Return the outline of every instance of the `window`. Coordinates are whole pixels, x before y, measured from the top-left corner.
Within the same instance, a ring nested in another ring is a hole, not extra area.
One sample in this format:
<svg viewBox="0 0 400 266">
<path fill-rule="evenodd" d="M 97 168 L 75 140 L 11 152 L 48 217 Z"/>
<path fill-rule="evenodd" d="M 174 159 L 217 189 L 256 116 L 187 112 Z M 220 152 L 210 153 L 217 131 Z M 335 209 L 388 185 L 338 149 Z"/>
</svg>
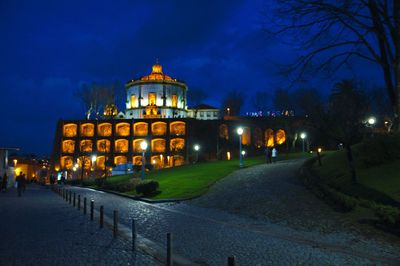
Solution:
<svg viewBox="0 0 400 266">
<path fill-rule="evenodd" d="M 149 93 L 148 96 L 148 105 L 156 105 L 156 93 Z"/>
<path fill-rule="evenodd" d="M 176 108 L 177 106 L 178 99 L 176 94 L 173 94 L 172 97 L 172 107 Z"/>
<path fill-rule="evenodd" d="M 130 100 L 131 108 L 134 108 L 136 104 L 135 101 L 135 95 L 131 95 Z"/>
</svg>

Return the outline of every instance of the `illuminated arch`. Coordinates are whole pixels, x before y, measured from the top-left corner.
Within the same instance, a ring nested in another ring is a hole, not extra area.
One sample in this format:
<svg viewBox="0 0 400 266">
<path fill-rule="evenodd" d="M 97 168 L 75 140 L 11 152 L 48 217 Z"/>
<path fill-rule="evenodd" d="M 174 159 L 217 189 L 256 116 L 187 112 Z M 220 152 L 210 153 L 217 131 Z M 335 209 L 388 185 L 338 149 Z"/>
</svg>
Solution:
<svg viewBox="0 0 400 266">
<path fill-rule="evenodd" d="M 115 151 L 118 153 L 124 153 L 128 152 L 129 147 L 128 140 L 124 139 L 119 139 L 115 141 Z"/>
<path fill-rule="evenodd" d="M 124 123 L 118 123 L 116 126 L 116 132 L 117 136 L 129 136 L 130 134 L 130 124 L 128 123 L 122 122 Z"/>
<path fill-rule="evenodd" d="M 263 145 L 262 130 L 259 128 L 255 128 L 254 131 L 254 138 L 255 146 L 259 148 L 261 148 Z"/>
<path fill-rule="evenodd" d="M 82 156 L 78 158 L 78 164 L 81 168 L 82 167 L 82 163 L 83 161 L 84 169 L 90 169 L 92 165 L 91 158 L 88 156 Z"/>
<path fill-rule="evenodd" d="M 144 122 L 139 122 L 134 124 L 134 135 L 137 136 L 147 136 L 148 134 L 148 124 Z"/>
<path fill-rule="evenodd" d="M 164 122 L 154 122 L 156 123 L 152 123 L 152 135 L 155 136 L 162 136 L 166 134 L 167 128 L 167 124 Z"/>
<path fill-rule="evenodd" d="M 251 131 L 249 127 L 243 127 L 242 142 L 243 145 L 250 145 L 251 143 Z"/>
<path fill-rule="evenodd" d="M 73 168 L 73 158 L 70 156 L 62 156 L 60 161 L 61 167 L 61 169 L 65 169 L 69 170 Z"/>
<path fill-rule="evenodd" d="M 279 145 L 283 144 L 284 142 L 285 144 L 286 138 L 286 134 L 284 130 L 282 129 L 278 129 L 280 130 L 277 130 L 275 135 L 276 143 Z"/>
<path fill-rule="evenodd" d="M 66 137 L 75 137 L 77 134 L 77 125 L 75 124 L 69 123 L 71 124 L 65 124 L 63 127 L 63 135 Z"/>
<path fill-rule="evenodd" d="M 97 150 L 100 152 L 106 153 L 110 152 L 110 141 L 106 139 L 101 139 L 97 141 Z"/>
<path fill-rule="evenodd" d="M 182 138 L 175 138 L 170 140 L 170 150 L 173 151 L 180 151 L 184 149 L 185 145 L 185 140 Z"/>
<path fill-rule="evenodd" d="M 102 123 L 98 125 L 98 135 L 101 136 L 111 136 L 112 134 L 112 125 L 109 123 Z"/>
<path fill-rule="evenodd" d="M 152 152 L 158 153 L 162 153 L 165 152 L 166 146 L 166 141 L 164 139 L 158 138 L 157 139 L 153 139 L 151 142 L 151 148 Z"/>
<path fill-rule="evenodd" d="M 93 151 L 93 147 L 92 140 L 82 140 L 80 143 L 80 151 L 83 152 L 91 152 Z"/>
<path fill-rule="evenodd" d="M 163 167 L 163 162 L 161 160 L 160 156 L 152 156 L 151 159 L 151 163 L 155 169 L 159 169 Z"/>
<path fill-rule="evenodd" d="M 115 155 L 114 160 L 115 165 L 118 165 L 127 163 L 127 157 L 125 156 L 116 156 Z"/>
<path fill-rule="evenodd" d="M 175 166 L 179 166 L 184 165 L 184 163 L 185 161 L 183 156 L 178 155 L 174 155 L 173 158 L 173 165 Z"/>
<path fill-rule="evenodd" d="M 104 171 L 105 167 L 105 156 L 97 156 L 96 163 L 96 167 L 99 169 L 103 169 Z"/>
<path fill-rule="evenodd" d="M 84 123 L 86 124 L 81 124 L 80 127 L 80 132 L 81 136 L 90 137 L 94 136 L 94 125 L 90 123 Z"/>
<path fill-rule="evenodd" d="M 136 139 L 134 140 L 133 141 L 133 152 L 137 152 L 136 153 L 142 152 L 141 146 L 140 145 L 143 140 L 144 142 L 144 139 Z"/>
<path fill-rule="evenodd" d="M 142 165 L 142 156 L 134 156 L 132 161 L 134 165 Z"/>
<path fill-rule="evenodd" d="M 264 135 L 265 133 L 264 137 L 265 145 L 267 147 L 273 147 L 275 143 L 274 142 L 274 131 L 271 129 L 266 129 Z"/>
<path fill-rule="evenodd" d="M 170 133 L 171 135 L 175 135 L 179 136 L 181 135 L 185 135 L 185 130 L 186 130 L 185 126 L 185 122 L 179 121 L 175 121 L 177 122 L 172 122 L 170 125 Z"/>
<path fill-rule="evenodd" d="M 65 153 L 74 153 L 75 149 L 75 141 L 73 140 L 64 140 L 62 143 L 62 152 Z"/>
<path fill-rule="evenodd" d="M 228 126 L 225 124 L 221 124 L 219 127 L 219 137 L 223 139 L 227 140 L 229 139 L 229 135 Z"/>
</svg>

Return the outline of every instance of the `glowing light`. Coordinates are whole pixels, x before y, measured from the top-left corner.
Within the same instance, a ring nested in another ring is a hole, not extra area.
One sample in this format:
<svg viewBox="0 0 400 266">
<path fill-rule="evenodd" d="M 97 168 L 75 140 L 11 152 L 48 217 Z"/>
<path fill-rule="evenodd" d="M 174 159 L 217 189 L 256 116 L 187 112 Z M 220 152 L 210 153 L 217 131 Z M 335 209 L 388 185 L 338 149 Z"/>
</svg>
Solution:
<svg viewBox="0 0 400 266">
<path fill-rule="evenodd" d="M 246 153 L 246 151 L 244 150 L 240 153 L 244 156 Z"/>
<path fill-rule="evenodd" d="M 15 159 L 12 161 L 14 162 L 14 166 L 16 166 L 18 161 L 19 160 Z"/>
<path fill-rule="evenodd" d="M 243 128 L 241 127 L 240 126 L 237 130 L 237 134 L 240 135 L 244 134 L 243 133 Z"/>
<path fill-rule="evenodd" d="M 92 163 L 96 161 L 97 160 L 97 156 L 95 155 L 94 154 L 91 158 Z"/>
<path fill-rule="evenodd" d="M 200 147 L 197 143 L 195 146 L 194 144 L 194 149 L 195 151 L 199 151 Z"/>
<path fill-rule="evenodd" d="M 368 122 L 369 125 L 374 125 L 376 122 L 376 118 L 374 117 L 370 117 L 367 122 Z"/>
<path fill-rule="evenodd" d="M 307 137 L 306 133 L 302 132 L 300 135 L 301 140 L 302 139 L 305 139 Z"/>
<path fill-rule="evenodd" d="M 141 149 L 144 151 L 147 149 L 148 145 L 146 141 L 144 139 L 140 144 Z"/>
<path fill-rule="evenodd" d="M 231 155 L 229 151 L 227 153 L 227 160 L 231 160 Z"/>
<path fill-rule="evenodd" d="M 156 164 L 156 160 L 153 159 L 152 162 L 154 164 Z"/>
<path fill-rule="evenodd" d="M 322 152 L 322 148 L 318 148 L 318 152 L 321 153 Z"/>
</svg>

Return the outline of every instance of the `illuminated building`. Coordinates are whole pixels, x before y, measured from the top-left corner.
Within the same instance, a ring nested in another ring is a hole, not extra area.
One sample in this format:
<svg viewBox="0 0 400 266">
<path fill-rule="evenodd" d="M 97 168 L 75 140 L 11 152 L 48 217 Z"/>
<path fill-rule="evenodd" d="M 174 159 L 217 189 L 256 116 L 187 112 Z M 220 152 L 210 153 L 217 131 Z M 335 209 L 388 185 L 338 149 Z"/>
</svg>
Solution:
<svg viewBox="0 0 400 266">
<path fill-rule="evenodd" d="M 237 135 L 235 131 L 238 126 L 243 127 L 242 143 L 248 155 L 263 154 L 266 148 L 287 143 L 288 133 L 287 121 L 294 117 L 238 117 L 232 116 L 220 117 L 219 109 L 203 104 L 188 110 L 187 103 L 187 92 L 188 88 L 183 81 L 179 81 L 163 73 L 161 64 L 155 64 L 152 68 L 152 73 L 135 80 L 130 80 L 126 85 L 127 98 L 126 103 L 126 111 L 117 113 L 116 106 L 107 106 L 102 120 L 62 120 L 58 122 L 52 157 L 52 167 L 54 171 L 66 171 L 68 176 L 83 177 L 90 174 L 103 175 L 110 172 L 113 167 L 122 164 L 132 164 L 136 166 L 142 165 L 142 152 L 140 144 L 144 139 L 149 144 L 145 154 L 147 164 L 151 164 L 154 169 L 178 166 L 192 161 L 194 157 L 193 144 L 199 144 L 202 148 L 198 155 L 200 160 L 237 158 Z M 91 159 L 95 154 L 95 160 Z"/>
</svg>

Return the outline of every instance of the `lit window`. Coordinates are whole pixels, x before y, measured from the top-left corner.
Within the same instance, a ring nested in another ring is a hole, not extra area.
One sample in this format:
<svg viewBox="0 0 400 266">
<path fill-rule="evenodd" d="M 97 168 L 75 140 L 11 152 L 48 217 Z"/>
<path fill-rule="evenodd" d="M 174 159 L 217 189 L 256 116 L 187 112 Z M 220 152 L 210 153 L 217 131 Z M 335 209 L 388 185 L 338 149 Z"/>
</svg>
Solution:
<svg viewBox="0 0 400 266">
<path fill-rule="evenodd" d="M 177 100 L 177 96 L 178 95 L 174 94 L 172 96 L 172 107 L 176 108 L 177 106 L 178 98 Z"/>
<path fill-rule="evenodd" d="M 130 100 L 131 108 L 134 108 L 135 106 L 135 95 L 131 95 Z"/>
<path fill-rule="evenodd" d="M 156 93 L 149 93 L 148 96 L 148 105 L 156 105 Z"/>
</svg>

